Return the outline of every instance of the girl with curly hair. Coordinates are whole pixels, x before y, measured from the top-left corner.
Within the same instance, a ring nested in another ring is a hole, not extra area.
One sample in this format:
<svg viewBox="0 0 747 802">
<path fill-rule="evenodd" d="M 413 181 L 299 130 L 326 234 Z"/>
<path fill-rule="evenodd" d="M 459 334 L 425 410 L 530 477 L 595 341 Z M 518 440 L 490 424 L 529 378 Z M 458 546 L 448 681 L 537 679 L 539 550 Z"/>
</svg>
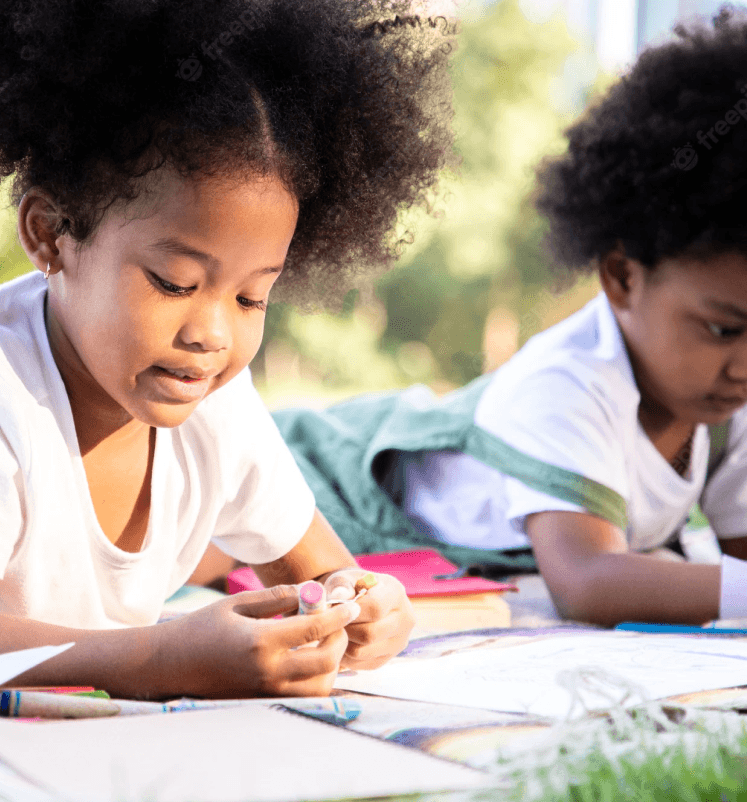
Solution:
<svg viewBox="0 0 747 802">
<path fill-rule="evenodd" d="M 747 618 L 747 224 L 747 15 L 725 9 L 709 24 L 678 30 L 679 39 L 644 52 L 629 72 L 567 132 L 568 151 L 540 166 L 537 205 L 549 221 L 549 243 L 558 263 L 574 271 L 598 271 L 603 292 L 578 313 L 535 337 L 503 367 L 439 401 L 418 388 L 385 397 L 354 399 L 320 414 L 280 412 L 275 417 L 315 493 L 319 506 L 353 552 L 431 546 L 463 565 L 493 564 L 493 572 L 539 569 L 562 616 L 609 626 L 626 620 L 699 624 L 716 618 Z M 693 564 L 677 558 L 678 535 L 698 499 L 722 546 L 721 564 Z"/>
<path fill-rule="evenodd" d="M 328 694 L 340 666 L 373 668 L 401 650 L 414 623 L 402 585 L 384 574 L 365 597 L 312 616 L 272 618 L 298 609 L 297 583 L 314 578 L 347 600 L 361 571 L 325 519 L 254 388 L 247 368 L 261 343 L 266 305 L 272 288 L 307 304 L 341 292 L 358 265 L 387 265 L 398 251 L 392 228 L 401 208 L 425 202 L 451 155 L 446 67 L 452 33 L 444 21 L 409 17 L 401 0 L 215 0 L 208 5 L 198 0 L 1 0 L 0 5 L 0 174 L 13 177 L 20 240 L 35 271 L 0 287 L 0 651 L 73 641 L 75 646 L 19 678 L 26 685 L 90 684 L 127 697 Z M 268 589 L 236 596 L 155 627 L 164 601 L 190 577 L 211 539 L 230 555 L 255 566 Z"/>
</svg>

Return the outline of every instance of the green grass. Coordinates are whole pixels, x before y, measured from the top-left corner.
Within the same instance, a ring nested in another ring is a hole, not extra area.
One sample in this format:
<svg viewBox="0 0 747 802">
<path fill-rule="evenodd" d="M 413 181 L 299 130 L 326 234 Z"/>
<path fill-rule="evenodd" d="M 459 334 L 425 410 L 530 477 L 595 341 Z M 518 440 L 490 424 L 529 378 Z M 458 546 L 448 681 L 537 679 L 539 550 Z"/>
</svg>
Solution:
<svg viewBox="0 0 747 802">
<path fill-rule="evenodd" d="M 745 739 L 738 754 L 728 748 L 717 746 L 701 755 L 696 762 L 682 749 L 675 746 L 668 754 L 646 758 L 643 762 L 627 759 L 613 761 L 600 752 L 590 752 L 584 765 L 578 767 L 581 776 L 569 782 L 566 788 L 559 790 L 548 776 L 540 779 L 545 787 L 536 794 L 530 795 L 531 783 L 519 781 L 512 792 L 506 795 L 497 796 L 491 793 L 476 798 L 491 799 L 526 800 L 530 798 L 539 802 L 662 802 L 672 800 L 680 802 L 740 802 L 747 799 L 747 739 Z"/>
<path fill-rule="evenodd" d="M 499 759 L 493 787 L 477 792 L 457 792 L 390 797 L 388 802 L 747 802 L 747 721 L 736 714 L 649 705 L 634 711 L 614 710 L 609 717 L 589 717 L 555 727 L 548 738 Z"/>
<path fill-rule="evenodd" d="M 507 761 L 500 788 L 473 796 L 473 800 L 505 800 L 511 802 L 659 802 L 747 802 L 747 729 L 737 714 L 669 710 L 667 717 L 661 707 L 650 706 L 632 713 L 617 712 L 611 720 L 587 720 L 572 724 L 556 733 L 555 742 L 543 751 Z"/>
</svg>

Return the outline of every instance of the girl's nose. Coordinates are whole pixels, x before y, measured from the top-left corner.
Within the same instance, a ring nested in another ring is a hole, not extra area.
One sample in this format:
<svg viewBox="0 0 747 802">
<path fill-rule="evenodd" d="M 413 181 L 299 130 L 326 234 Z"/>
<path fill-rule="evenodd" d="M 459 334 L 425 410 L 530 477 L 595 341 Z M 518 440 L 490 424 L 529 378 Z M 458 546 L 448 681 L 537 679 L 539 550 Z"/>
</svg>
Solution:
<svg viewBox="0 0 747 802">
<path fill-rule="evenodd" d="M 231 332 L 227 315 L 221 304 L 217 303 L 202 303 L 192 309 L 190 316 L 181 329 L 181 339 L 187 346 L 199 346 L 200 350 L 211 352 L 225 350 L 231 346 Z"/>
</svg>

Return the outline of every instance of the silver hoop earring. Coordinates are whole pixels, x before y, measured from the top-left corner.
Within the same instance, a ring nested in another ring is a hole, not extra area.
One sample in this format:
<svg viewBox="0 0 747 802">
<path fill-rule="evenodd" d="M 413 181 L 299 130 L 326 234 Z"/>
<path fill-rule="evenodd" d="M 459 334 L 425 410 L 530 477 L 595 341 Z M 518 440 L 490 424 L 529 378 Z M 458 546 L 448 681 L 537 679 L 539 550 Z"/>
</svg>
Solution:
<svg viewBox="0 0 747 802">
<path fill-rule="evenodd" d="M 44 277 L 47 281 L 48 280 L 50 275 L 51 267 L 51 265 L 48 261 L 46 272 L 45 270 Z"/>
</svg>

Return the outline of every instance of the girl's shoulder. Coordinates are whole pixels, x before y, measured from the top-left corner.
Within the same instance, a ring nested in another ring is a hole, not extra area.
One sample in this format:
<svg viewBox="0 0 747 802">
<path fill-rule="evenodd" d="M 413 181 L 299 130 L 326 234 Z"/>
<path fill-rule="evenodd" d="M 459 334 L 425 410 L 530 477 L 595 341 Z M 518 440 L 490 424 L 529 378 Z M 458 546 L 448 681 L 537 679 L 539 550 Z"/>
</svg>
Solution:
<svg viewBox="0 0 747 802">
<path fill-rule="evenodd" d="M 0 395 L 7 400 L 22 392 L 22 388 L 39 400 L 40 387 L 46 367 L 45 353 L 48 349 L 44 327 L 43 308 L 46 284 L 41 274 L 35 272 L 18 277 L 0 286 L 0 381 L 5 391 Z"/>
<path fill-rule="evenodd" d="M 49 366 L 45 357 L 45 342 L 40 341 L 40 326 L 43 332 L 43 306 L 46 283 L 40 273 L 31 273 L 0 285 L 0 385 L 3 389 L 0 395 L 0 430 L 18 455 L 23 453 L 26 447 L 30 447 L 31 433 L 38 430 L 35 419 L 40 415 L 48 414 L 50 391 L 48 386 Z"/>
<path fill-rule="evenodd" d="M 228 465 L 260 462 L 272 455 L 263 453 L 266 449 L 273 450 L 277 427 L 254 385 L 248 367 L 202 401 L 191 415 L 178 427 L 182 437 L 202 453 L 211 454 L 218 463 Z"/>
</svg>

